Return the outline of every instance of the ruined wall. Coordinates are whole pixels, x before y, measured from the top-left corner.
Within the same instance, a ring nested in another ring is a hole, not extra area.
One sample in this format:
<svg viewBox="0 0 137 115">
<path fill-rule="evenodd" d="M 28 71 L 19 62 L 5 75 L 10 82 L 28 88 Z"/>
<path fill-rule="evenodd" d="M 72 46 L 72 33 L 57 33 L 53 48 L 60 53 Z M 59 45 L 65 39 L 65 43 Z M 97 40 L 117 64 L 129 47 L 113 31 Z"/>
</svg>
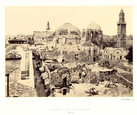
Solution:
<svg viewBox="0 0 137 115">
<path fill-rule="evenodd" d="M 6 65 L 10 65 L 8 66 L 12 65 L 16 68 L 20 68 L 15 70 L 9 74 L 9 82 L 15 82 L 15 80 L 20 80 L 21 78 L 21 60 L 6 60 L 5 64 L 6 62 Z"/>
<path fill-rule="evenodd" d="M 11 97 L 15 96 L 16 93 L 16 96 L 20 97 L 37 97 L 36 89 L 31 87 L 17 82 L 17 84 L 13 83 L 12 82 L 9 86 L 9 93 L 10 97 Z M 7 85 L 5 88 L 5 96 L 7 96 Z"/>
</svg>

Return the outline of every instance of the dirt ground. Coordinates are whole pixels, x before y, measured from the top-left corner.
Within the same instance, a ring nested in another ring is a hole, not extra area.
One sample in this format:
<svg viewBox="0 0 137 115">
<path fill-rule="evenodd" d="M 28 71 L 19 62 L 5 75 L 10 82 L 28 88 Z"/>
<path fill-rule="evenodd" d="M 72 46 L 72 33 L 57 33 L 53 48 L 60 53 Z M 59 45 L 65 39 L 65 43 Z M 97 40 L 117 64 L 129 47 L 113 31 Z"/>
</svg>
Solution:
<svg viewBox="0 0 137 115">
<path fill-rule="evenodd" d="M 85 83 L 75 84 L 77 83 L 73 84 L 72 85 L 72 89 L 71 87 L 70 92 L 65 95 L 64 95 L 61 93 L 55 93 L 55 97 L 132 97 L 133 95 L 133 91 L 125 87 L 124 85 L 120 84 L 115 84 L 119 87 L 115 88 L 106 88 L 105 85 L 107 82 L 100 82 L 98 86 L 94 85 L 96 84 Z M 88 91 L 89 91 L 90 88 L 95 88 L 95 91 L 99 91 L 98 94 L 99 95 L 88 95 L 90 94 L 85 92 Z"/>
</svg>

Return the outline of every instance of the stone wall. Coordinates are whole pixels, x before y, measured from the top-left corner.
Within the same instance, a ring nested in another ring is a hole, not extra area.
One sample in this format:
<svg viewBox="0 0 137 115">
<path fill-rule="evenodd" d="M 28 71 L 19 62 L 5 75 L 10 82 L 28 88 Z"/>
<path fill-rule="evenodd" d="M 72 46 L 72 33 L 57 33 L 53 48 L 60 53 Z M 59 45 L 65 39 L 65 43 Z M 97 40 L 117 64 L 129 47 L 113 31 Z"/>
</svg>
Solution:
<svg viewBox="0 0 137 115">
<path fill-rule="evenodd" d="M 21 79 L 21 73 L 20 69 L 17 69 L 15 70 L 9 74 L 9 82 L 15 82 L 17 79 L 17 81 Z"/>
<path fill-rule="evenodd" d="M 9 66 L 11 65 L 15 67 L 15 68 L 19 68 L 15 70 L 9 74 L 9 82 L 15 82 L 15 80 L 20 80 L 21 78 L 21 60 L 6 60 L 6 65 Z"/>
<path fill-rule="evenodd" d="M 10 97 L 14 97 L 15 96 L 15 92 L 16 92 L 16 96 L 21 97 L 37 97 L 36 89 L 31 87 L 17 82 L 17 86 L 15 83 L 16 82 L 12 83 L 9 85 L 9 93 Z M 7 86 L 5 86 L 5 98 L 7 95 Z"/>
<path fill-rule="evenodd" d="M 67 38 L 66 43 L 67 44 L 74 45 L 78 44 L 76 42 L 76 38 Z"/>
<path fill-rule="evenodd" d="M 21 61 L 19 60 L 7 60 L 5 61 L 7 66 L 8 65 L 11 66 L 9 65 L 14 65 L 15 67 L 20 68 Z"/>
</svg>

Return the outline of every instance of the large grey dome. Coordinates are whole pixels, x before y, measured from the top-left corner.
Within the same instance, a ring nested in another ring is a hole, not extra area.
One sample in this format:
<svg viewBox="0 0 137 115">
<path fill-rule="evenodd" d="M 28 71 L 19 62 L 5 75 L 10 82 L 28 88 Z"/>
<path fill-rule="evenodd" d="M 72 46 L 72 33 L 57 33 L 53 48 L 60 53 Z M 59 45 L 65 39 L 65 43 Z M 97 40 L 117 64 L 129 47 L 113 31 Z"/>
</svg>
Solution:
<svg viewBox="0 0 137 115">
<path fill-rule="evenodd" d="M 80 30 L 76 27 L 69 23 L 65 23 L 65 24 L 61 26 L 55 30 L 55 35 L 80 35 L 81 34 Z"/>
</svg>

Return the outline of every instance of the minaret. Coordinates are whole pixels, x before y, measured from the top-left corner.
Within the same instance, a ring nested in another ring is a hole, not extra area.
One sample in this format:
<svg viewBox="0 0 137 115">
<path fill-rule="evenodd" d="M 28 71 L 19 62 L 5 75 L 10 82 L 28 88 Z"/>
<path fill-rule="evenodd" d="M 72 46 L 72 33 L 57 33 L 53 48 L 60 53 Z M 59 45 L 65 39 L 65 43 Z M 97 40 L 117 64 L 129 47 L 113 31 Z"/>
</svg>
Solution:
<svg viewBox="0 0 137 115">
<path fill-rule="evenodd" d="M 126 44 L 126 27 L 125 16 L 124 18 L 125 15 L 123 11 L 123 10 L 122 8 L 119 14 L 119 22 L 117 24 L 117 47 L 124 47 Z"/>
<path fill-rule="evenodd" d="M 47 23 L 47 27 L 46 30 L 50 30 L 49 24 L 49 20 Z"/>
</svg>

